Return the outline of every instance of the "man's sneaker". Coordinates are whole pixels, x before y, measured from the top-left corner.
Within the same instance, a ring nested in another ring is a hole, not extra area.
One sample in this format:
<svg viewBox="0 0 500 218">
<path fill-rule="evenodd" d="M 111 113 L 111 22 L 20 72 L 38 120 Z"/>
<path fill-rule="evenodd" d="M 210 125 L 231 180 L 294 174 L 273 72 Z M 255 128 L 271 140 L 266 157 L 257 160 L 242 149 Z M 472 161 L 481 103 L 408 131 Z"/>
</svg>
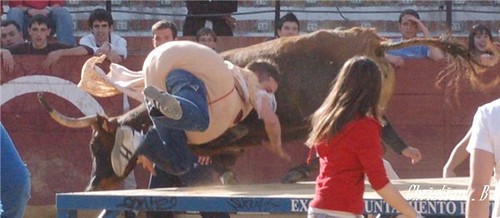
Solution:
<svg viewBox="0 0 500 218">
<path fill-rule="evenodd" d="M 149 102 L 151 102 L 155 108 L 157 108 L 162 114 L 171 119 L 175 120 L 179 120 L 182 116 L 183 113 L 180 104 L 180 102 L 171 95 L 160 90 L 152 86 L 149 86 L 144 89 L 144 95 Z"/>
<path fill-rule="evenodd" d="M 111 159 L 112 167 L 116 175 L 120 177 L 126 176 L 125 173 L 126 168 L 129 162 L 134 156 L 137 149 L 143 140 L 143 136 L 139 132 L 135 131 L 129 126 L 119 126 L 116 131 L 115 143 L 111 155 Z"/>
</svg>

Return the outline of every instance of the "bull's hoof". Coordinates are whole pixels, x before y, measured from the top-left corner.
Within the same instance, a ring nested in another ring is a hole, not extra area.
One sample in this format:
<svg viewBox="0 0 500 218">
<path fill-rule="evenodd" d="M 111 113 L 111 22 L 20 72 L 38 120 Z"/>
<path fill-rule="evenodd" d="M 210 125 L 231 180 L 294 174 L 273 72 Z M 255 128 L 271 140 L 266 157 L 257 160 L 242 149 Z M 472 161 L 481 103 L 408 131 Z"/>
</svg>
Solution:
<svg viewBox="0 0 500 218">
<path fill-rule="evenodd" d="M 303 164 L 289 170 L 285 176 L 281 179 L 281 183 L 294 183 L 303 180 L 307 179 L 312 173 L 313 172 L 312 168 L 308 165 L 307 164 Z"/>
<path fill-rule="evenodd" d="M 223 185 L 236 185 L 238 182 L 233 172 L 232 171 L 228 171 L 224 173 L 220 176 L 220 180 L 222 184 Z"/>
</svg>

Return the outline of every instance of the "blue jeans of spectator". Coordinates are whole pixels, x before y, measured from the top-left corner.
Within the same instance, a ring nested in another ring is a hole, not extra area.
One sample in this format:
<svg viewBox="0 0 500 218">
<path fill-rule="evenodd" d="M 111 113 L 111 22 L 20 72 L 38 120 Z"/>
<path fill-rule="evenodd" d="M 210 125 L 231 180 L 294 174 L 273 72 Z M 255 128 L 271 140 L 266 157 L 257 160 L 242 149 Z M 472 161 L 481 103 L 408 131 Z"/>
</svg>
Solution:
<svg viewBox="0 0 500 218">
<path fill-rule="evenodd" d="M 145 139 L 141 146 L 137 151 L 137 154 L 141 154 L 147 157 L 157 165 L 162 170 L 170 174 L 177 175 L 181 175 L 186 173 L 197 166 L 197 157 L 191 153 L 188 147 L 185 131 L 203 131 L 208 128 L 209 122 L 208 108 L 205 85 L 202 81 L 190 73 L 184 70 L 176 69 L 171 72 L 166 79 L 166 84 L 167 92 L 176 98 L 180 103 L 183 113 L 182 117 L 178 120 L 171 119 L 165 116 L 151 104 L 147 105 L 149 115 L 155 128 L 150 129 L 146 135 Z"/>
<path fill-rule="evenodd" d="M 1 133 L 0 137 L 1 141 L 1 161 L 0 183 L 1 185 L 1 201 L 3 208 L 3 213 L 0 212 L 2 218 L 4 217 L 13 218 L 22 218 L 28 201 L 30 197 L 31 186 L 30 175 L 26 166 L 21 159 L 11 139 L 3 125 L 0 122 L 1 129 Z"/>
<path fill-rule="evenodd" d="M 61 7 L 57 7 L 55 8 L 51 8 L 48 16 L 49 20 L 52 24 L 48 27 L 52 29 L 53 34 L 55 30 L 56 36 L 58 41 L 73 46 L 77 45 L 73 33 L 73 23 L 72 18 L 67 8 Z M 7 20 L 12 20 L 16 22 L 20 26 L 25 38 L 28 37 L 27 28 L 31 17 L 24 11 L 19 8 L 15 7 L 8 10 L 7 15 Z"/>
</svg>

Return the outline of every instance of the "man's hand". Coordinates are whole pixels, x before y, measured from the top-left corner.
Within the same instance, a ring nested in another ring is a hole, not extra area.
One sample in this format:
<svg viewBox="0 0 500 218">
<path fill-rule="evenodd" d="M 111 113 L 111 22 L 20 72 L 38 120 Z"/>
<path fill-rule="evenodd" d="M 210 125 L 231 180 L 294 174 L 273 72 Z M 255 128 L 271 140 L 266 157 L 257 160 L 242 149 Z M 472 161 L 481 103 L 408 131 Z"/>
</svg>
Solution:
<svg viewBox="0 0 500 218">
<path fill-rule="evenodd" d="M 284 159 L 289 162 L 291 161 L 291 158 L 288 153 L 285 152 L 282 148 L 281 144 L 277 145 L 272 145 L 269 141 L 265 140 L 264 139 L 261 143 L 261 144 L 273 153 Z"/>
<path fill-rule="evenodd" d="M 146 157 L 142 155 L 139 155 L 138 157 L 137 164 L 141 164 L 142 165 L 144 169 L 148 170 L 152 175 L 156 175 L 156 173 L 154 169 L 154 165 L 153 162 Z"/>
<path fill-rule="evenodd" d="M 402 151 L 402 155 L 412 159 L 412 164 L 415 164 L 419 162 L 422 158 L 421 154 L 419 150 L 419 149 L 412 147 L 407 147 Z"/>
<path fill-rule="evenodd" d="M 113 51 L 109 51 L 106 55 L 106 57 L 110 62 L 115 63 L 121 63 L 122 61 L 122 57 L 117 53 Z"/>
<path fill-rule="evenodd" d="M 198 163 L 200 163 L 202 165 L 207 165 L 212 163 L 212 161 L 210 157 L 211 156 L 198 156 Z"/>
<path fill-rule="evenodd" d="M 386 59 L 392 64 L 397 67 L 400 67 L 404 65 L 404 59 L 402 57 L 398 56 L 391 55 L 387 54 L 385 54 Z"/>
<path fill-rule="evenodd" d="M 9 50 L 5 49 L 1 49 L 0 55 L 1 53 L 1 59 L 3 62 L 3 66 L 6 71 L 9 72 L 13 71 L 14 66 L 14 62 L 15 63 L 12 55 Z"/>
<path fill-rule="evenodd" d="M 418 28 L 423 34 L 426 37 L 430 37 L 429 31 L 427 27 L 421 22 L 421 20 L 413 16 L 409 16 L 409 18 L 408 19 L 413 22 L 417 24 Z"/>
<path fill-rule="evenodd" d="M 108 54 L 111 50 L 111 45 L 108 43 L 106 43 L 102 45 L 95 51 L 97 52 L 95 52 L 97 56 L 103 55 L 104 54 Z"/>
<path fill-rule="evenodd" d="M 62 56 L 62 50 L 56 50 L 49 53 L 46 60 L 44 61 L 43 66 L 46 68 L 48 68 L 58 61 Z"/>
</svg>

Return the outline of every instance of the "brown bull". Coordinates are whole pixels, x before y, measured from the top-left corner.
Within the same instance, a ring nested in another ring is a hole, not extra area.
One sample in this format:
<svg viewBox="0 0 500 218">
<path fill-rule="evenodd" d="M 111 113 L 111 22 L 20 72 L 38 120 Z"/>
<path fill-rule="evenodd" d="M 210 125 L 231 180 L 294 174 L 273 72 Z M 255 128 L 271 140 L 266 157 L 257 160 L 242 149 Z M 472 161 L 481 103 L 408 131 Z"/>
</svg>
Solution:
<svg viewBox="0 0 500 218">
<path fill-rule="evenodd" d="M 308 128 L 307 118 L 321 103 L 328 93 L 331 82 L 344 62 L 355 55 L 365 55 L 374 59 L 379 65 L 384 75 L 383 91 L 381 96 L 380 107 L 385 109 L 393 93 L 395 84 L 395 77 L 393 69 L 383 56 L 384 51 L 389 49 L 421 44 L 438 47 L 448 53 L 452 54 L 457 62 L 453 62 L 444 74 L 454 76 L 457 68 L 452 67 L 463 66 L 468 74 L 478 75 L 487 66 L 483 66 L 467 53 L 465 48 L 456 43 L 440 41 L 435 39 L 412 40 L 397 44 L 392 44 L 379 37 L 373 29 L 353 28 L 345 31 L 327 30 L 322 30 L 302 36 L 282 38 L 239 49 L 228 51 L 220 54 L 226 59 L 240 66 L 244 66 L 252 60 L 259 58 L 265 58 L 276 63 L 282 75 L 280 88 L 276 94 L 278 103 L 278 112 L 283 128 L 282 136 L 285 140 L 305 136 Z M 115 129 L 119 125 L 129 125 L 138 130 L 144 130 L 151 124 L 143 106 L 119 117 L 107 118 L 98 116 L 84 119 L 93 129 L 93 137 L 91 143 L 91 149 L 94 160 L 93 166 L 92 179 L 88 190 L 109 189 L 116 186 L 123 178 L 118 178 L 112 171 L 110 160 L 110 153 L 113 146 Z M 257 144 L 265 135 L 255 116 L 250 116 L 244 122 L 250 129 L 250 134 L 238 142 L 239 145 Z M 214 154 L 228 151 L 214 143 L 205 150 L 195 150 L 196 154 Z M 85 125 L 76 125 L 79 121 L 66 117 L 55 117 L 64 125 L 71 127 L 81 127 Z M 395 133 L 383 135 L 384 142 L 392 142 L 398 146 L 404 146 Z M 128 167 L 128 172 L 133 168 L 135 160 Z M 499 56 L 497 51 L 495 55 L 497 62 Z M 58 114 L 50 108 L 51 114 Z M 239 151 L 237 147 L 232 151 Z"/>
</svg>

